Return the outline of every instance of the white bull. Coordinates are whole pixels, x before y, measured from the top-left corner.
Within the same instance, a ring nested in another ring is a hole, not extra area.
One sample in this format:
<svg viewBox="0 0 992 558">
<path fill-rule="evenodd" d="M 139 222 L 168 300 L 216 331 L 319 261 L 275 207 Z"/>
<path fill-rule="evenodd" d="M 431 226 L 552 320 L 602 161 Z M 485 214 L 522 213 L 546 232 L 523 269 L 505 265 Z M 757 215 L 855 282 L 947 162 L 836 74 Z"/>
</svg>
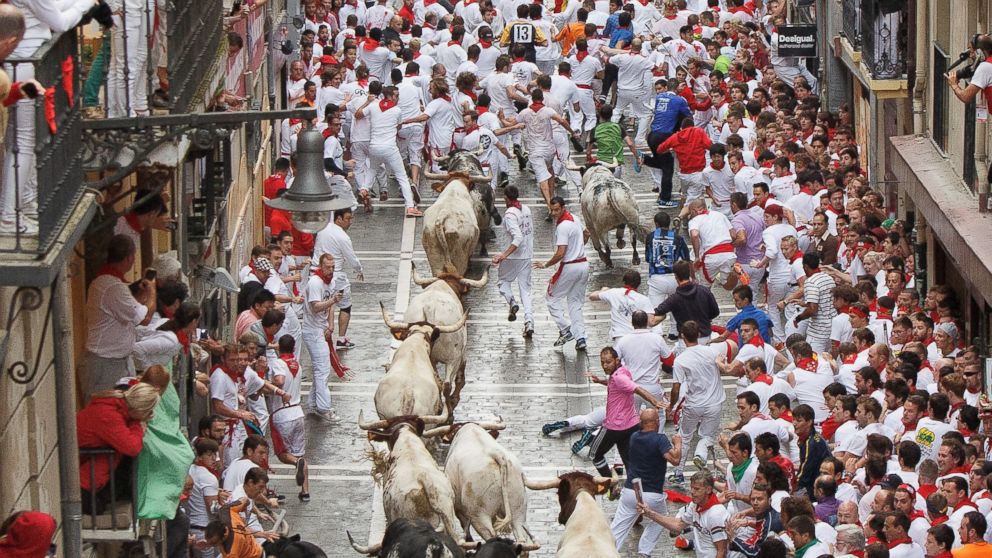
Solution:
<svg viewBox="0 0 992 558">
<path fill-rule="evenodd" d="M 376 410 L 381 419 L 412 415 L 417 416 L 434 415 L 442 410 L 441 384 L 431 359 L 432 346 L 441 335 L 464 331 L 465 315 L 449 324 L 437 325 L 427 319 L 410 323 L 399 323 L 391 320 L 380 302 L 383 319 L 395 338 L 403 340 L 391 361 L 386 374 L 377 386 L 374 398 Z"/>
<path fill-rule="evenodd" d="M 486 541 L 508 531 L 512 532 L 514 540 L 521 542 L 530 538 L 526 528 L 527 498 L 522 468 L 518 458 L 496 442 L 497 431 L 505 428 L 505 423 L 493 423 L 462 423 L 436 428 L 425 432 L 424 437 L 442 436 L 450 444 L 444 470 L 454 490 L 455 513 L 465 531 L 465 541 L 471 541 L 470 526 Z M 526 551 L 537 550 L 538 545 L 527 545 Z"/>
<path fill-rule="evenodd" d="M 442 326 L 448 326 L 456 323 L 464 316 L 462 297 L 472 288 L 483 288 L 488 282 L 488 268 L 479 280 L 471 280 L 455 274 L 443 273 L 436 277 L 420 278 L 413 268 L 413 281 L 424 290 L 413 298 L 404 314 L 408 322 L 425 322 Z M 437 370 L 438 364 L 444 364 L 443 391 L 448 407 L 449 414 L 453 416 L 465 379 L 467 332 L 464 326 L 455 331 L 444 331 L 432 345 L 430 355 L 432 365 Z"/>
<path fill-rule="evenodd" d="M 559 542 L 556 558 L 621 558 L 615 547 L 615 541 L 605 514 L 595 499 L 594 495 L 605 493 L 613 483 L 618 482 L 616 478 L 594 477 L 586 473 L 571 472 L 548 481 L 524 481 L 528 489 L 537 490 L 557 489 L 560 508 L 558 522 L 566 526 Z"/>
<path fill-rule="evenodd" d="M 612 267 L 611 252 L 608 237 L 609 231 L 616 229 L 617 248 L 625 248 L 624 229 L 629 228 L 633 252 L 632 264 L 636 266 L 640 264 L 640 256 L 637 250 L 637 237 L 643 233 L 639 221 L 638 206 L 632 189 L 624 182 L 616 178 L 612 173 L 613 165 L 598 164 L 585 169 L 582 176 L 582 191 L 580 195 L 581 212 L 592 243 L 600 258 L 607 266 Z M 584 170 L 571 164 L 569 170 Z"/>
<path fill-rule="evenodd" d="M 474 200 L 470 193 L 470 183 L 483 178 L 474 176 L 466 180 L 462 178 L 451 179 L 442 184 L 436 184 L 434 189 L 440 193 L 436 200 L 424 213 L 422 242 L 433 274 L 450 273 L 464 275 L 480 233 Z M 427 179 L 436 179 L 447 178 L 447 175 L 426 174 Z"/>
<path fill-rule="evenodd" d="M 438 531 L 445 532 L 455 540 L 459 541 L 454 510 L 454 494 L 450 484 L 420 437 L 428 420 L 415 417 L 403 417 L 366 423 L 360 412 L 359 427 L 368 431 L 370 440 L 387 442 L 390 451 L 373 453 L 374 468 L 373 476 L 381 480 L 384 509 L 387 525 L 400 518 L 425 520 Z M 437 423 L 432 417 L 430 422 Z"/>
</svg>

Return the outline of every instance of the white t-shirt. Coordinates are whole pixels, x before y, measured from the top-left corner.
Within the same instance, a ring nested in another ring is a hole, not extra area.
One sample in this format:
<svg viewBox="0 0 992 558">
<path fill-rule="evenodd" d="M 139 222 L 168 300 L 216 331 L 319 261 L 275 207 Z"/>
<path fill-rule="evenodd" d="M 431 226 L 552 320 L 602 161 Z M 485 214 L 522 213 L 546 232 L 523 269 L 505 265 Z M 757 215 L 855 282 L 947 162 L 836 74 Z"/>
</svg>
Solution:
<svg viewBox="0 0 992 558">
<path fill-rule="evenodd" d="M 686 524 L 692 526 L 694 545 L 697 558 L 710 558 L 716 556 L 716 549 L 714 543 L 727 540 L 727 534 L 725 528 L 729 515 L 724 505 L 716 504 L 701 513 L 697 513 L 697 506 L 694 502 L 678 511 L 678 518 Z"/>
<path fill-rule="evenodd" d="M 639 54 L 629 53 L 625 53 L 612 56 L 608 61 L 618 67 L 618 72 L 617 85 L 618 91 L 635 92 L 639 92 L 645 90 L 645 83 L 653 79 L 652 71 L 654 65 L 649 59 Z"/>
<path fill-rule="evenodd" d="M 303 417 L 304 413 L 300 405 L 301 399 L 301 391 L 302 375 L 299 367 L 295 376 L 291 373 L 288 363 L 279 357 L 268 359 L 269 371 L 272 378 L 282 377 L 286 378 L 281 389 L 291 395 L 290 403 L 284 403 L 282 397 L 274 397 L 270 398 L 271 414 L 271 422 L 278 424 L 284 424 Z"/>
<path fill-rule="evenodd" d="M 584 57 L 581 63 L 576 56 L 571 56 L 566 61 L 571 65 L 572 73 L 571 77 L 573 82 L 578 85 L 590 85 L 596 74 L 604 70 L 603 62 L 597 57 L 590 54 Z"/>
<path fill-rule="evenodd" d="M 728 215 L 731 211 L 729 201 L 730 195 L 736 191 L 734 176 L 728 164 L 725 164 L 721 169 L 717 169 L 710 165 L 705 168 L 702 173 L 704 185 L 710 188 L 715 199 L 720 202 L 721 206 L 717 210 L 724 215 Z"/>
<path fill-rule="evenodd" d="M 786 281 L 790 273 L 789 259 L 785 258 L 781 251 L 781 239 L 789 236 L 793 236 L 798 238 L 796 229 L 792 226 L 786 223 L 779 223 L 768 227 L 767 226 L 762 236 L 764 246 L 765 254 L 769 259 L 768 268 L 768 272 L 769 276 L 775 275 Z"/>
<path fill-rule="evenodd" d="M 483 88 L 490 97 L 492 101 L 492 110 L 497 111 L 501 108 L 505 110 L 510 110 L 513 106 L 506 89 L 514 84 L 514 76 L 506 72 L 500 73 L 494 72 L 481 81 L 480 87 Z"/>
<path fill-rule="evenodd" d="M 366 107 L 366 115 L 370 122 L 371 130 L 371 136 L 370 147 L 382 147 L 391 146 L 398 149 L 396 137 L 397 132 L 403 119 L 402 111 L 398 106 L 394 106 L 387 110 L 383 111 L 379 102 L 373 102 L 370 106 Z"/>
<path fill-rule="evenodd" d="M 741 431 L 747 433 L 751 439 L 753 445 L 756 439 L 760 434 L 767 433 L 772 433 L 779 439 L 780 449 L 783 453 L 789 450 L 790 435 L 787 429 L 774 419 L 768 418 L 761 418 L 757 416 L 752 416 L 748 423 L 742 426 Z"/>
<path fill-rule="evenodd" d="M 670 357 L 671 351 L 667 344 L 660 335 L 648 329 L 638 329 L 621 337 L 614 343 L 614 347 L 617 351 L 624 366 L 630 371 L 632 379 L 635 383 L 646 385 L 658 385 L 660 381 L 660 360 Z"/>
<path fill-rule="evenodd" d="M 516 246 L 516 250 L 507 258 L 512 260 L 523 259 L 530 260 L 533 256 L 533 226 L 530 208 L 521 204 L 521 209 L 513 208 L 507 208 L 503 216 L 503 226 L 510 238 L 510 243 Z"/>
<path fill-rule="evenodd" d="M 418 83 L 418 78 L 406 76 L 403 80 L 397 87 L 399 93 L 398 104 L 404 119 L 413 118 L 422 114 L 422 108 L 426 103 L 423 94 L 423 89 Z M 423 125 L 422 123 L 417 125 Z"/>
<path fill-rule="evenodd" d="M 709 212 L 695 216 L 689 221 L 689 232 L 698 231 L 700 242 L 700 249 L 703 254 L 695 255 L 698 257 L 706 253 L 709 249 L 721 244 L 726 244 L 731 242 L 730 231 L 730 222 L 726 216 L 718 212 L 709 211 Z"/>
<path fill-rule="evenodd" d="M 726 398 L 726 393 L 724 389 L 717 364 L 717 358 L 722 354 L 716 349 L 709 346 L 696 345 L 687 348 L 675 358 L 673 375 L 675 383 L 681 384 L 681 397 L 685 399 L 685 404 L 694 408 L 705 408 L 722 404 Z"/>
<path fill-rule="evenodd" d="M 801 404 L 806 404 L 812 407 L 814 411 L 814 422 L 818 424 L 827 419 L 831 411 L 826 407 L 823 390 L 834 381 L 832 370 L 826 359 L 820 358 L 816 373 L 799 368 L 795 368 L 792 372 L 795 376 L 796 382 L 793 388 L 797 402 Z"/>
<path fill-rule="evenodd" d="M 853 329 L 851 325 L 849 315 L 845 313 L 839 313 L 831 320 L 831 327 L 830 340 L 833 342 L 842 343 L 851 342 L 853 334 Z"/>
<path fill-rule="evenodd" d="M 371 124 L 368 116 L 360 119 L 354 117 L 354 113 L 365 104 L 368 95 L 362 95 L 351 98 L 353 99 L 347 104 L 348 112 L 352 117 L 350 142 L 367 142 L 371 140 Z"/>
<path fill-rule="evenodd" d="M 942 441 L 943 435 L 953 429 L 950 425 L 944 422 L 937 421 L 928 417 L 924 417 L 919 419 L 916 430 L 904 434 L 901 440 L 910 440 L 915 442 L 921 448 L 921 462 L 926 459 L 937 460 L 938 451 Z"/>
<path fill-rule="evenodd" d="M 327 328 L 329 310 L 325 310 L 319 313 L 314 312 L 311 307 L 311 303 L 325 301 L 331 298 L 333 293 L 332 289 L 334 281 L 332 280 L 331 284 L 325 284 L 323 280 L 318 275 L 314 274 L 308 278 L 304 295 L 304 303 L 303 328 L 306 330 L 322 332 Z"/>
<path fill-rule="evenodd" d="M 427 121 L 429 146 L 436 149 L 448 150 L 450 147 L 454 130 L 461 125 L 461 111 L 449 101 L 443 98 L 435 98 L 428 104 L 424 112 L 431 117 Z"/>
<path fill-rule="evenodd" d="M 191 525 L 206 526 L 213 517 L 206 508 L 205 497 L 217 497 L 219 490 L 219 482 L 215 475 L 207 468 L 194 463 L 190 468 L 188 473 L 192 479 L 193 485 L 186 507 L 189 520 Z"/>
<path fill-rule="evenodd" d="M 86 337 L 86 350 L 103 358 L 125 358 L 133 351 L 137 336 L 136 326 L 146 318 L 148 310 L 146 306 L 138 302 L 131 293 L 127 283 L 112 275 L 100 275 L 91 282 L 87 295 L 86 313 L 88 325 Z"/>
<path fill-rule="evenodd" d="M 726 475 L 727 489 L 742 495 L 750 495 L 755 479 L 759 463 L 758 459 L 752 457 L 750 463 L 739 481 L 736 481 L 732 473 L 733 463 L 728 463 L 726 471 Z M 741 512 L 752 508 L 749 503 L 739 500 L 733 500 L 729 502 L 728 510 L 730 514 Z"/>
<path fill-rule="evenodd" d="M 608 303 L 611 309 L 611 317 L 610 336 L 616 338 L 624 336 L 634 331 L 631 321 L 631 316 L 635 310 L 642 310 L 650 316 L 653 312 L 653 307 L 648 297 L 634 290 L 628 290 L 624 288 L 614 288 L 599 292 L 600 299 Z"/>
<path fill-rule="evenodd" d="M 567 246 L 562 261 L 567 262 L 585 257 L 583 230 L 582 226 L 576 221 L 565 220 L 558 224 L 555 230 L 555 246 Z"/>
<path fill-rule="evenodd" d="M 232 462 L 225 470 L 222 475 L 223 481 L 223 487 L 225 491 L 233 492 L 237 488 L 243 485 L 245 477 L 248 471 L 257 466 L 256 464 L 247 458 L 241 457 Z M 232 499 L 234 498 L 232 493 Z"/>
<path fill-rule="evenodd" d="M 517 121 L 526 125 L 524 130 L 530 155 L 547 157 L 555 153 L 552 125 L 552 116 L 556 113 L 549 107 L 545 106 L 536 111 L 529 107 L 518 114 Z"/>
<path fill-rule="evenodd" d="M 838 444 L 835 451 L 844 451 L 859 457 L 863 455 L 867 446 L 867 436 L 871 434 L 881 434 L 891 439 L 895 437 L 895 432 L 883 424 L 879 423 L 870 423 L 862 428 L 857 428 L 853 434 L 847 438 L 846 443 L 842 445 Z"/>
</svg>

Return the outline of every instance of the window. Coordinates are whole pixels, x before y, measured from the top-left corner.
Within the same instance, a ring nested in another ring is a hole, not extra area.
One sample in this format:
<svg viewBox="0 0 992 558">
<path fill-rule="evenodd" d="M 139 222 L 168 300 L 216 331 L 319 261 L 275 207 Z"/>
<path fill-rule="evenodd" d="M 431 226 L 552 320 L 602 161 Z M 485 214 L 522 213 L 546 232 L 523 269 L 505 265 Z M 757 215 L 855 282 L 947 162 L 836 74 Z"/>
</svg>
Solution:
<svg viewBox="0 0 992 558">
<path fill-rule="evenodd" d="M 940 46 L 945 52 L 950 50 L 950 36 L 951 6 L 952 2 L 941 2 L 940 1 L 930 3 L 930 7 L 933 11 L 933 22 L 934 20 L 933 35 L 935 44 Z"/>
<path fill-rule="evenodd" d="M 943 74 L 947 72 L 948 58 L 942 49 L 935 43 L 933 49 L 933 71 L 932 75 L 933 105 L 931 109 L 931 129 L 932 137 L 937 146 L 943 151 L 947 151 L 947 132 L 948 96 L 950 92 Z"/>
</svg>

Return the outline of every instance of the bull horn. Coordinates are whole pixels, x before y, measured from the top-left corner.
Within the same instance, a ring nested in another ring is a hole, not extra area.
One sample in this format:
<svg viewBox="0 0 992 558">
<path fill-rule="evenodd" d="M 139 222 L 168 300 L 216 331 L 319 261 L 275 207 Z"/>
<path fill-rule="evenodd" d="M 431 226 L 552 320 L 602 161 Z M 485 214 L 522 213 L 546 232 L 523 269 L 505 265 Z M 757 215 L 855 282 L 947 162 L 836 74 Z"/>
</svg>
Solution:
<svg viewBox="0 0 992 558">
<path fill-rule="evenodd" d="M 483 184 L 491 182 L 492 178 L 492 175 L 488 175 L 482 174 L 484 175 L 470 175 L 470 181 L 474 183 L 479 183 Z"/>
<path fill-rule="evenodd" d="M 463 539 L 458 542 L 459 547 L 463 549 L 463 550 L 472 551 L 478 550 L 484 543 L 480 541 L 476 541 L 468 542 Z"/>
<path fill-rule="evenodd" d="M 364 420 L 363 411 L 360 411 L 358 419 L 358 424 L 361 429 L 366 431 L 371 430 L 375 430 L 385 428 L 388 424 L 388 420 L 382 420 L 370 422 L 365 422 Z"/>
<path fill-rule="evenodd" d="M 601 164 L 607 168 L 612 169 L 610 170 L 615 169 L 620 166 L 619 164 L 615 163 L 610 163 L 602 162 Z"/>
<path fill-rule="evenodd" d="M 503 430 L 506 428 L 506 424 L 502 422 L 480 422 L 476 424 L 481 428 L 487 431 L 496 430 Z"/>
<path fill-rule="evenodd" d="M 451 156 L 452 155 L 444 155 L 446 156 L 442 156 L 434 157 L 433 160 L 437 162 L 442 164 L 445 163 L 450 160 Z"/>
<path fill-rule="evenodd" d="M 379 302 L 383 319 L 385 323 L 389 328 L 394 329 L 409 329 L 409 324 L 405 322 L 395 322 L 390 319 L 387 313 L 384 308 L 382 301 Z"/>
<path fill-rule="evenodd" d="M 357 551 L 358 553 L 370 556 L 380 553 L 379 552 L 382 548 L 382 544 L 380 544 L 364 547 L 357 545 L 349 531 L 346 531 L 349 541 L 353 549 Z"/>
<path fill-rule="evenodd" d="M 529 543 L 517 543 L 518 548 L 522 552 L 533 552 L 539 550 L 541 546 L 540 544 L 535 542 Z"/>
<path fill-rule="evenodd" d="M 532 481 L 524 477 L 524 483 L 527 488 L 531 490 L 541 490 L 556 489 L 560 486 L 561 479 L 557 478 L 541 481 Z"/>
<path fill-rule="evenodd" d="M 428 172 L 424 172 L 423 175 L 426 179 L 431 180 L 445 180 L 448 178 L 448 174 L 436 173 Z"/>
<path fill-rule="evenodd" d="M 465 324 L 467 320 L 467 316 L 468 312 L 466 311 L 458 322 L 454 324 L 448 325 L 440 325 L 436 326 L 437 330 L 441 333 L 452 333 L 456 332 L 462 328 Z"/>
<path fill-rule="evenodd" d="M 446 426 L 443 426 L 427 430 L 423 433 L 422 438 L 431 438 L 445 435 L 450 431 L 451 427 L 450 425 Z"/>
<path fill-rule="evenodd" d="M 480 147 L 475 150 L 470 152 L 473 155 L 477 157 L 481 155 L 482 155 L 485 150 L 483 147 Z"/>
<path fill-rule="evenodd" d="M 429 286 L 439 279 L 435 277 L 426 278 L 420 278 L 415 267 L 411 261 L 412 274 L 413 282 L 420 287 L 425 288 Z"/>
<path fill-rule="evenodd" d="M 459 279 L 460 284 L 464 285 L 466 287 L 476 289 L 480 289 L 486 286 L 488 282 L 488 276 L 489 266 L 487 266 L 479 280 L 473 280 L 462 277 L 464 278 Z"/>
<path fill-rule="evenodd" d="M 441 424 L 447 422 L 448 418 L 448 412 L 447 405 L 442 405 L 442 415 L 426 415 L 420 417 L 425 425 L 430 425 Z"/>
</svg>

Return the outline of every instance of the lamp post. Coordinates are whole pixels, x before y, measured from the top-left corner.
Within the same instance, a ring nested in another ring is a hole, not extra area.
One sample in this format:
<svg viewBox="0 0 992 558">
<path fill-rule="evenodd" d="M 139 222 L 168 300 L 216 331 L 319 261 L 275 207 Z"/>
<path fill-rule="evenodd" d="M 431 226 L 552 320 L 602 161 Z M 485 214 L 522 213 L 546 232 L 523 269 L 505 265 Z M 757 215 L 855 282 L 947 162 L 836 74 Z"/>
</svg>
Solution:
<svg viewBox="0 0 992 558">
<path fill-rule="evenodd" d="M 281 197 L 265 201 L 266 205 L 272 208 L 289 212 L 294 226 L 300 231 L 306 233 L 316 233 L 323 229 L 330 222 L 333 211 L 350 207 L 352 203 L 332 193 L 324 173 L 323 160 L 323 135 L 314 129 L 310 128 L 299 133 L 297 143 L 297 157 L 296 174 L 292 185 Z"/>
</svg>

